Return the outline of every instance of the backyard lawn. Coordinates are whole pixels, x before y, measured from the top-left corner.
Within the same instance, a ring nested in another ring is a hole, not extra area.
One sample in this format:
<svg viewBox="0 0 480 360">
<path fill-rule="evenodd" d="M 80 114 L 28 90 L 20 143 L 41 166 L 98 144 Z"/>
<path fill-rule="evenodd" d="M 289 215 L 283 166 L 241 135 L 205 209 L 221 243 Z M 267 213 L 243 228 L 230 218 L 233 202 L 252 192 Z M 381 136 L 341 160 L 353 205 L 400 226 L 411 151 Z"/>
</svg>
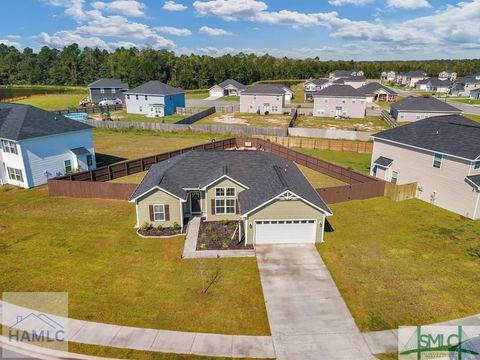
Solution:
<svg viewBox="0 0 480 360">
<path fill-rule="evenodd" d="M 275 114 L 265 115 L 260 115 L 252 113 L 215 113 L 208 116 L 195 123 L 195 125 L 237 125 L 241 126 L 264 127 L 288 127 L 291 117 L 288 115 L 279 115 Z"/>
<path fill-rule="evenodd" d="M 290 101 L 293 103 L 305 103 L 306 101 L 304 97 L 304 84 L 305 83 L 301 82 L 290 86 L 290 88 L 294 93 L 294 98 Z"/>
<path fill-rule="evenodd" d="M 387 124 L 379 117 L 373 116 L 367 116 L 363 119 L 338 119 L 331 117 L 322 117 L 302 115 L 298 117 L 295 127 L 302 128 L 328 128 L 346 130 L 371 131 L 381 131 L 389 128 Z"/>
<path fill-rule="evenodd" d="M 11 291 L 66 291 L 69 295 L 69 316 L 73 318 L 139 327 L 232 334 L 259 335 L 269 335 L 269 328 L 256 260 L 252 258 L 235 259 L 181 260 L 184 242 L 183 236 L 165 240 L 139 238 L 134 231 L 135 217 L 134 206 L 124 201 L 49 197 L 45 186 L 28 190 L 4 186 L 0 190 L 0 274 L 0 292 Z"/>
<path fill-rule="evenodd" d="M 26 104 L 35 106 L 45 110 L 61 110 L 73 107 L 75 108 L 79 107 L 79 102 L 89 96 L 86 92 L 83 94 L 56 94 L 38 95 L 32 96 L 22 100 L 17 101 L 14 103 Z"/>
<path fill-rule="evenodd" d="M 396 328 L 401 325 L 416 325 L 433 323 L 480 313 L 480 298 L 478 294 L 480 255 L 480 222 L 470 220 L 416 199 L 399 202 L 393 202 L 385 197 L 360 201 L 353 201 L 330 205 L 334 215 L 328 219 L 333 231 L 325 232 L 325 243 L 318 245 L 318 249 L 358 325 L 362 331 L 370 331 Z"/>
<path fill-rule="evenodd" d="M 95 149 L 97 157 L 102 163 L 98 165 L 103 165 L 127 159 L 132 159 L 166 152 L 209 142 L 213 139 L 220 140 L 226 136 L 201 133 L 191 133 L 187 132 L 177 133 L 167 133 L 137 130 L 116 130 L 100 129 L 98 128 L 94 130 L 94 139 Z"/>
<path fill-rule="evenodd" d="M 480 100 L 472 99 L 465 97 L 461 98 L 455 97 L 449 97 L 448 100 L 450 101 L 467 104 L 480 105 Z"/>
<path fill-rule="evenodd" d="M 174 114 L 162 117 L 146 117 L 145 115 L 137 114 L 129 114 L 124 110 L 119 110 L 117 111 L 111 111 L 111 119 L 114 121 L 140 122 L 157 123 L 174 123 L 189 116 L 190 115 Z M 101 120 L 102 116 L 100 113 L 90 113 L 89 117 L 97 120 Z"/>
<path fill-rule="evenodd" d="M 297 151 L 320 158 L 321 159 L 326 160 L 363 173 L 369 174 L 369 171 L 371 159 L 371 154 L 367 153 L 347 152 L 336 151 L 315 149 L 301 148 L 295 148 Z"/>
</svg>

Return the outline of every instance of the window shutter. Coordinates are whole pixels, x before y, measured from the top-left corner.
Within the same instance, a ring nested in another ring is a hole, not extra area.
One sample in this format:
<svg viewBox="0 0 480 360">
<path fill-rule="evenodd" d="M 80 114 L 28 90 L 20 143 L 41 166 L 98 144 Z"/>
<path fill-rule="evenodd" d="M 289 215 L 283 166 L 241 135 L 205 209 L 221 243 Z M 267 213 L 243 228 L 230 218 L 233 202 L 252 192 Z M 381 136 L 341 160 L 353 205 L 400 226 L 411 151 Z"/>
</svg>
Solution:
<svg viewBox="0 0 480 360">
<path fill-rule="evenodd" d="M 165 221 L 170 221 L 169 205 L 164 205 L 165 217 Z"/>
<path fill-rule="evenodd" d="M 153 205 L 149 205 L 149 211 L 150 217 L 150 221 L 154 221 L 154 212 Z"/>
<path fill-rule="evenodd" d="M 240 211 L 239 204 L 238 200 L 235 201 L 236 207 L 236 214 L 240 214 Z"/>
<path fill-rule="evenodd" d="M 215 215 L 215 199 L 211 199 L 211 214 L 214 215 Z"/>
</svg>

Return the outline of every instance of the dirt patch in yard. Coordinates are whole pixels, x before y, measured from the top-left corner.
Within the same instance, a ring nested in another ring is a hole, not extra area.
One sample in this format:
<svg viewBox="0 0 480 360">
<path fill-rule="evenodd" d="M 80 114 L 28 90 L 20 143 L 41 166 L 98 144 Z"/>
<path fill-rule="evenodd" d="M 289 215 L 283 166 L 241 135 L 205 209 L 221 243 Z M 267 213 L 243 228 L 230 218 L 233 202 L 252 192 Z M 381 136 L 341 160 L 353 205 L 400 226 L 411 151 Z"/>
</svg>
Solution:
<svg viewBox="0 0 480 360">
<path fill-rule="evenodd" d="M 238 221 L 229 221 L 225 220 L 219 221 L 208 221 L 208 222 L 201 220 L 196 250 L 240 250 L 253 249 L 253 246 L 249 245 L 246 246 L 244 241 L 239 242 L 238 235 Z"/>
<path fill-rule="evenodd" d="M 214 118 L 213 121 L 219 123 L 225 124 L 236 125 L 240 124 L 243 125 L 248 123 L 248 121 L 244 119 L 234 117 L 230 115 L 222 115 Z"/>
</svg>

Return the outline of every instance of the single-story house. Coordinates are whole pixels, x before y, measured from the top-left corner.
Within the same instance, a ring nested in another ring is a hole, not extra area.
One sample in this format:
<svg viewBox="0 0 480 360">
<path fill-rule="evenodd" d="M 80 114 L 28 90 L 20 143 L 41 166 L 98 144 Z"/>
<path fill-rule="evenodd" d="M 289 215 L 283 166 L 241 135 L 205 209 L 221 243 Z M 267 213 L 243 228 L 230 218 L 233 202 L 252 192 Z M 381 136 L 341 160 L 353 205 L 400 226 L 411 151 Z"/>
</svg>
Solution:
<svg viewBox="0 0 480 360">
<path fill-rule="evenodd" d="M 335 70 L 329 74 L 329 79 L 330 81 L 334 81 L 338 79 L 351 77 L 360 76 L 364 76 L 364 72 L 360 70 L 348 70 L 350 71 L 342 70 Z"/>
<path fill-rule="evenodd" d="M 233 79 L 228 79 L 213 86 L 209 90 L 209 96 L 212 97 L 235 96 L 239 96 L 241 92 L 247 88 L 245 85 Z"/>
<path fill-rule="evenodd" d="M 96 165 L 95 154 L 93 145 L 92 126 L 28 105 L 9 103 L 0 103 L 0 184 L 9 184 L 25 188 L 29 188 L 40 185 L 45 184 L 49 179 L 77 171 L 95 169 Z"/>
<path fill-rule="evenodd" d="M 392 89 L 388 88 L 377 82 L 371 82 L 357 89 L 360 92 L 366 96 L 366 102 L 371 103 L 375 101 L 382 101 L 393 102 L 397 101 L 398 94 L 394 91 Z"/>
<path fill-rule="evenodd" d="M 267 113 L 278 114 L 283 114 L 283 109 L 285 105 L 285 91 L 277 85 L 271 84 L 258 84 L 243 91 L 240 95 L 240 112 L 247 113 L 256 113 L 263 114 Z"/>
<path fill-rule="evenodd" d="M 453 96 L 464 96 L 469 97 L 471 91 L 480 88 L 480 73 L 474 74 L 456 80 L 451 92 Z"/>
<path fill-rule="evenodd" d="M 91 102 L 97 103 L 103 100 L 114 100 L 118 98 L 123 102 L 125 97 L 124 94 L 128 89 L 128 85 L 124 83 L 119 79 L 102 78 L 93 82 L 88 85 L 89 97 Z"/>
<path fill-rule="evenodd" d="M 312 243 L 322 242 L 326 216 L 332 215 L 331 211 L 294 162 L 263 151 L 191 151 L 153 165 L 131 196 L 129 201 L 135 204 L 137 217 L 136 228 L 146 223 L 156 226 L 161 225 L 169 227 L 176 223 L 183 227 L 187 219 L 197 216 L 202 217 L 206 221 L 239 221 L 239 238 L 244 240 L 246 245 L 300 243 Z"/>
<path fill-rule="evenodd" d="M 480 88 L 478 89 L 472 90 L 470 93 L 470 99 L 476 100 L 480 100 Z"/>
<path fill-rule="evenodd" d="M 396 77 L 396 72 L 392 71 L 387 71 L 389 72 L 383 71 L 381 74 L 381 80 L 384 81 L 395 81 Z"/>
<path fill-rule="evenodd" d="M 314 93 L 323 89 L 331 84 L 327 78 L 320 78 L 316 79 L 312 79 L 308 80 L 304 83 L 304 99 L 307 100 L 313 100 L 313 95 Z"/>
<path fill-rule="evenodd" d="M 431 91 L 432 93 L 436 93 L 447 94 L 450 92 L 452 85 L 453 84 L 451 80 L 442 80 L 433 78 L 429 78 L 427 84 L 427 91 Z"/>
<path fill-rule="evenodd" d="M 353 76 L 349 77 L 340 79 L 344 85 L 349 85 L 355 88 L 359 88 L 365 85 L 367 80 L 365 76 Z"/>
<path fill-rule="evenodd" d="M 331 85 L 317 92 L 313 95 L 314 99 L 314 106 L 313 115 L 321 117 L 339 117 L 364 118 L 366 111 L 366 97 L 363 93 L 349 85 Z"/>
<path fill-rule="evenodd" d="M 457 76 L 457 73 L 453 71 L 449 70 L 439 72 L 438 79 L 443 80 L 448 80 L 452 81 L 456 80 Z"/>
<path fill-rule="evenodd" d="M 398 121 L 405 122 L 409 121 L 411 122 L 416 121 L 434 116 L 445 115 L 457 115 L 461 114 L 461 110 L 445 102 L 429 96 L 419 96 L 417 97 L 411 96 L 392 104 L 390 112 L 393 117 Z"/>
<path fill-rule="evenodd" d="M 480 124 L 462 116 L 456 115 L 432 117 L 378 133 L 372 136 L 374 143 L 371 164 L 371 175 L 399 185 L 417 182 L 417 187 L 416 197 L 422 200 L 451 211 L 471 219 L 480 220 Z"/>
<path fill-rule="evenodd" d="M 176 112 L 176 107 L 185 107 L 185 91 L 180 88 L 176 88 L 159 81 L 150 81 L 125 93 L 126 98 L 125 99 L 127 113 L 136 114 L 142 114 L 151 117 L 161 117 L 170 115 Z"/>
</svg>

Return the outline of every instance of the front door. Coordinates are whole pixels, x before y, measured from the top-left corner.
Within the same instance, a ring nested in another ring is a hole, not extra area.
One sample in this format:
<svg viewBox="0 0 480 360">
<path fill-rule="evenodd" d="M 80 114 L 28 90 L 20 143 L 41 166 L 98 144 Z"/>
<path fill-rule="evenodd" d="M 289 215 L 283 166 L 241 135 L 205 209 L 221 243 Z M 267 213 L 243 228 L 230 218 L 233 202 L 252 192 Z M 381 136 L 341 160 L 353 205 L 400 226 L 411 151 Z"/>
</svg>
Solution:
<svg viewBox="0 0 480 360">
<path fill-rule="evenodd" d="M 336 107 L 335 112 L 335 116 L 338 117 L 342 116 L 342 108 L 340 107 Z"/>
<path fill-rule="evenodd" d="M 200 192 L 198 191 L 194 191 L 190 193 L 190 199 L 191 213 L 193 214 L 197 214 L 201 213 L 201 199 Z"/>
</svg>

